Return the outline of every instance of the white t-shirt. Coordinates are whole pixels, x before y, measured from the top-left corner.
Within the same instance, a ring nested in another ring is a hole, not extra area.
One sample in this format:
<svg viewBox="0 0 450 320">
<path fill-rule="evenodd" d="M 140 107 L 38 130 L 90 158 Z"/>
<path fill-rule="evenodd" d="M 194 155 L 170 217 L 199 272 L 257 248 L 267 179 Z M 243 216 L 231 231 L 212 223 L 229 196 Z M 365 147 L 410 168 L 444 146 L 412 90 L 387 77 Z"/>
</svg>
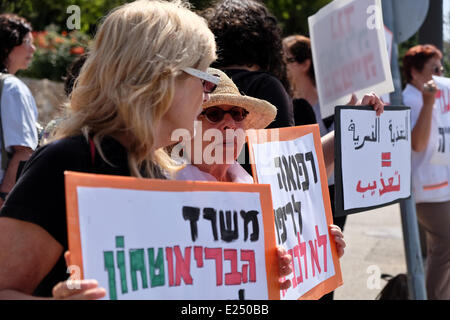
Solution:
<svg viewBox="0 0 450 320">
<path fill-rule="evenodd" d="M 430 164 L 430 160 L 433 153 L 433 149 L 435 145 L 434 141 L 438 140 L 435 120 L 439 113 L 434 105 L 432 115 L 431 132 L 427 148 L 421 152 L 416 152 L 412 149 L 412 164 L 411 162 L 413 192 L 416 203 L 425 202 L 442 202 L 450 200 L 450 166 L 446 165 L 438 165 Z M 417 122 L 423 106 L 422 92 L 412 85 L 407 84 L 403 92 L 403 105 L 411 107 L 411 128 L 414 128 Z"/>
<path fill-rule="evenodd" d="M 1 118 L 6 151 L 11 152 L 11 146 L 24 146 L 29 147 L 34 150 L 38 144 L 38 135 L 36 125 L 38 113 L 35 101 L 28 87 L 20 80 L 14 76 L 10 76 L 5 79 L 1 99 Z M 4 172 L 1 168 L 1 157 L 0 159 L 0 184 L 3 179 Z M 4 142 L 0 140 L 0 146 Z"/>
</svg>

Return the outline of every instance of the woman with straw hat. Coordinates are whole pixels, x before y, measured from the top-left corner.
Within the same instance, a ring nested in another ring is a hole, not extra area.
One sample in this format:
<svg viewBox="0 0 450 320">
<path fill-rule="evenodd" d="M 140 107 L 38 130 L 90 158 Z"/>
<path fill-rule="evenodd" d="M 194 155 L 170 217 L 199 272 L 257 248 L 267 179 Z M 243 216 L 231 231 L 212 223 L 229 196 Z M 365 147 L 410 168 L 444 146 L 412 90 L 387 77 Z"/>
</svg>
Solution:
<svg viewBox="0 0 450 320">
<path fill-rule="evenodd" d="M 201 128 L 192 140 L 183 146 L 183 154 L 188 164 L 176 174 L 176 179 L 183 180 L 220 181 L 242 183 L 253 183 L 253 179 L 236 160 L 242 150 L 245 140 L 245 129 L 262 129 L 266 127 L 276 118 L 276 108 L 267 101 L 243 95 L 239 91 L 231 79 L 224 73 L 217 69 L 209 68 L 207 72 L 220 77 L 220 82 L 208 101 L 203 104 L 203 110 L 199 117 Z M 280 245 L 278 249 L 280 272 L 280 277 L 289 275 L 292 271 L 290 264 L 292 257 Z M 342 233 L 338 226 L 330 225 L 330 232 L 335 238 L 339 256 L 343 255 L 345 244 Z M 285 280 L 279 284 L 281 289 L 289 288 L 291 280 Z M 172 152 L 172 157 L 176 156 L 177 147 Z M 208 137 L 216 137 L 212 143 Z M 202 139 L 201 145 L 197 139 Z M 198 144 L 201 148 L 195 148 Z M 202 161 L 194 161 L 200 159 Z"/>
</svg>

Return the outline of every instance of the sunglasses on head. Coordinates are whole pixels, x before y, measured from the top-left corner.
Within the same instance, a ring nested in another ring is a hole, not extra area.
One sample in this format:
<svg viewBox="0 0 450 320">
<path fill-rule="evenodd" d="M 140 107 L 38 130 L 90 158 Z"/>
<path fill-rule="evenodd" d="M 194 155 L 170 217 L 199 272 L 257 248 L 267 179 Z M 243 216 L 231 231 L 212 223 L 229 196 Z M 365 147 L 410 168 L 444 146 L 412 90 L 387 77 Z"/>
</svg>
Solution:
<svg viewBox="0 0 450 320">
<path fill-rule="evenodd" d="M 220 76 L 216 74 L 212 75 L 197 69 L 186 67 L 188 68 L 184 68 L 181 70 L 190 75 L 200 79 L 202 83 L 204 93 L 211 93 L 215 90 L 217 86 L 220 81 Z"/>
<path fill-rule="evenodd" d="M 215 106 L 205 109 L 200 115 L 204 115 L 208 121 L 212 123 L 216 123 L 222 121 L 225 115 L 225 114 L 229 113 L 232 118 L 235 122 L 240 122 L 244 120 L 249 113 L 248 111 L 243 108 L 239 107 L 234 107 L 229 110 L 225 110 L 219 107 L 213 107 Z"/>
</svg>

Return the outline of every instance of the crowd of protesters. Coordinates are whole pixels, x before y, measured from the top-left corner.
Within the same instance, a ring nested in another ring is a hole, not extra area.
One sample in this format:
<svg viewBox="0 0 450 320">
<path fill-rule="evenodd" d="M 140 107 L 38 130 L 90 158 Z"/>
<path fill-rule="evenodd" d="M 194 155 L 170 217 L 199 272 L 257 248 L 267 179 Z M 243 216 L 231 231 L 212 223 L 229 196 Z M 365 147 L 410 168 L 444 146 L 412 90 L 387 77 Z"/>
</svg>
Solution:
<svg viewBox="0 0 450 320">
<path fill-rule="evenodd" d="M 322 119 L 315 82 L 310 40 L 297 34 L 283 39 L 276 19 L 263 4 L 254 0 L 220 0 L 198 16 L 182 1 L 139 0 L 113 9 L 102 22 L 87 55 L 72 65 L 66 84 L 67 103 L 64 116 L 51 123 L 44 133 L 44 139 L 38 149 L 36 124 L 37 114 L 34 99 L 26 86 L 13 75 L 16 71 L 27 67 L 35 49 L 32 43 L 31 26 L 24 19 L 14 15 L 0 14 L 0 72 L 6 76 L 1 93 L 2 167 L 7 160 L 0 189 L 0 299 L 27 299 L 49 297 L 60 299 L 96 299 L 104 297 L 106 293 L 95 280 L 80 280 L 78 289 L 71 289 L 67 284 L 66 265 L 71 264 L 68 250 L 64 174 L 65 170 L 102 174 L 164 179 L 218 181 L 253 183 L 247 154 L 244 164 L 235 160 L 244 149 L 244 140 L 234 135 L 230 141 L 223 142 L 223 160 L 218 163 L 190 164 L 192 146 L 182 156 L 187 165 L 173 159 L 170 151 L 175 149 L 171 136 L 173 130 L 184 129 L 194 137 L 194 120 L 200 121 L 203 128 L 213 128 L 221 131 L 225 137 L 228 130 L 239 132 L 248 129 L 276 128 L 319 123 L 325 162 L 332 196 L 334 161 L 334 118 Z M 422 162 L 428 141 L 435 88 L 430 75 L 440 73 L 442 55 L 435 47 L 411 48 L 405 57 L 408 83 L 404 93 L 405 104 L 412 106 L 413 137 L 413 166 L 428 172 L 434 170 Z M 449 195 L 436 199 L 425 197 L 418 200 L 419 221 L 426 227 L 429 252 L 427 281 L 430 297 L 437 299 L 450 299 L 450 254 L 449 238 L 445 232 L 449 222 Z M 335 224 L 328 227 L 336 242 L 339 258 L 344 254 L 345 243 L 343 233 L 345 219 L 335 219 Z M 384 111 L 384 104 L 374 93 L 368 93 L 358 102 L 353 95 L 349 105 L 371 105 L 379 116 Z M 292 273 L 291 256 L 280 245 L 277 249 L 280 278 Z M 280 280 L 280 289 L 286 289 L 291 285 L 289 280 Z M 19 169 L 20 161 L 27 162 Z M 332 299 L 332 293 L 324 298 Z M 9 159 L 2 156 L 9 153 Z"/>
</svg>

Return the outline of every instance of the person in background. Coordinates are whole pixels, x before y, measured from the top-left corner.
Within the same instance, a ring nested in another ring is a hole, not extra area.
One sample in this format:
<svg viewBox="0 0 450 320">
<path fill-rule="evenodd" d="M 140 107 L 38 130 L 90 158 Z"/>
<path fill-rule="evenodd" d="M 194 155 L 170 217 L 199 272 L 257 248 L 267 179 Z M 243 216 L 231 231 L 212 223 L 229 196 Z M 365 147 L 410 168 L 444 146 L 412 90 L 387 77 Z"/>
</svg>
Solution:
<svg viewBox="0 0 450 320">
<path fill-rule="evenodd" d="M 0 71 L 1 75 L 0 84 L 1 99 L 0 104 L 0 112 L 1 124 L 0 129 L 2 136 L 0 140 L 1 149 L 0 192 L 0 208 L 2 207 L 9 193 L 15 184 L 21 162 L 28 160 L 38 144 L 38 138 L 37 123 L 38 113 L 35 101 L 28 87 L 14 75 L 20 70 L 26 69 L 31 62 L 36 49 L 33 44 L 32 27 L 24 18 L 13 14 L 0 14 Z"/>
<path fill-rule="evenodd" d="M 53 141 L 38 149 L 25 165 L 22 175 L 7 199 L 0 213 L 0 299 L 28 299 L 42 297 L 81 299 L 96 299 L 105 296 L 106 291 L 94 281 L 81 280 L 81 290 L 70 290 L 64 283 L 68 276 L 63 253 L 68 250 L 64 176 L 64 171 L 71 171 L 148 178 L 164 178 L 179 166 L 162 149 L 171 143 L 172 131 L 182 128 L 193 134 L 194 121 L 202 110 L 201 104 L 208 99 L 218 80 L 205 72 L 216 56 L 214 36 L 203 19 L 188 9 L 184 1 L 139 0 L 119 7 L 110 12 L 100 26 L 89 51 L 89 56 L 82 68 L 68 106 L 69 113 L 67 119 L 59 126 Z"/>
<path fill-rule="evenodd" d="M 268 101 L 277 108 L 277 114 L 275 119 L 267 128 L 276 128 L 294 126 L 293 116 L 292 101 L 286 89 L 288 85 L 282 53 L 281 32 L 276 19 L 268 10 L 263 3 L 252 0 L 222 0 L 203 12 L 210 28 L 215 36 L 218 48 L 218 58 L 213 67 L 223 70 L 244 94 Z"/>
<path fill-rule="evenodd" d="M 295 124 L 300 125 L 318 123 L 321 137 L 324 137 L 334 131 L 334 116 L 323 119 L 321 115 L 319 100 L 314 70 L 314 66 L 312 57 L 311 42 L 309 38 L 301 35 L 292 35 L 283 39 L 284 58 L 286 63 L 287 73 L 293 96 Z M 334 223 L 344 231 L 347 216 L 335 217 L 335 194 L 334 173 L 328 177 L 330 199 Z M 334 295 L 333 291 L 321 298 L 325 300 L 332 300 Z M 348 104 L 353 105 L 357 104 L 356 96 L 352 95 L 351 99 Z"/>
<path fill-rule="evenodd" d="M 282 55 L 281 32 L 276 19 L 268 10 L 262 2 L 251 0 L 220 0 L 202 13 L 207 20 L 210 28 L 215 36 L 218 49 L 218 59 L 212 66 L 222 70 L 230 77 L 243 94 L 268 101 L 277 108 L 277 114 L 275 119 L 267 128 L 274 128 L 289 127 L 294 125 L 292 101 L 287 91 L 288 85 Z M 240 156 L 240 161 L 247 172 L 251 173 L 248 149 L 244 148 L 243 155 Z"/>
<path fill-rule="evenodd" d="M 433 75 L 442 76 L 443 68 L 441 63 L 442 55 L 441 51 L 434 46 L 429 44 L 413 46 L 406 53 L 403 59 L 403 71 L 407 83 L 403 91 L 403 101 L 404 105 L 411 107 L 411 119 L 412 175 L 413 193 L 416 204 L 418 221 L 425 231 L 427 252 L 426 265 L 426 285 L 428 299 L 450 300 L 450 172 L 450 165 L 439 165 L 431 164 L 430 160 L 436 145 L 438 137 L 435 119 L 440 116 L 441 111 L 435 107 L 435 97 L 438 89 L 432 78 Z"/>
</svg>

